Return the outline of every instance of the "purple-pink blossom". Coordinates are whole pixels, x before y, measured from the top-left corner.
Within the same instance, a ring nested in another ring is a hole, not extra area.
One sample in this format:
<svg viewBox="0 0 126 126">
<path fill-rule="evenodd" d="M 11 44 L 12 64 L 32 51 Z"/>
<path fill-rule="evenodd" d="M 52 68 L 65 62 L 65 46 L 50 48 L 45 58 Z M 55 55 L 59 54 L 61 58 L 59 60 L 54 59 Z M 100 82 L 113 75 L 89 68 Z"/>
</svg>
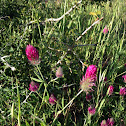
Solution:
<svg viewBox="0 0 126 126">
<path fill-rule="evenodd" d="M 63 70 L 61 66 L 60 65 L 56 72 L 56 76 L 57 78 L 61 78 L 63 75 Z"/>
<path fill-rule="evenodd" d="M 37 91 L 39 87 L 39 84 L 34 82 L 35 81 L 31 81 L 31 83 L 29 85 L 29 90 L 32 91 Z"/>
<path fill-rule="evenodd" d="M 120 90 L 119 94 L 122 96 L 126 95 L 126 88 L 124 87 L 123 86 Z"/>
<path fill-rule="evenodd" d="M 101 125 L 99 126 L 108 126 L 107 122 L 105 121 L 107 120 L 102 120 Z"/>
<path fill-rule="evenodd" d="M 94 115 L 96 110 L 95 109 L 93 106 L 89 106 L 91 107 L 88 107 L 88 110 L 89 114 Z"/>
<path fill-rule="evenodd" d="M 96 65 L 89 65 L 87 69 L 85 74 L 85 78 L 87 78 L 91 81 L 89 82 L 95 82 L 97 79 L 96 72 L 97 74 L 97 69 Z"/>
<path fill-rule="evenodd" d="M 108 88 L 107 94 L 110 95 L 112 95 L 114 88 L 111 84 Z"/>
<path fill-rule="evenodd" d="M 114 119 L 112 118 L 108 118 L 106 122 L 106 120 L 102 120 L 102 121 L 100 126 L 113 126 L 114 124 Z"/>
<path fill-rule="evenodd" d="M 126 83 L 126 74 L 121 77 L 123 78 L 125 83 Z"/>
<path fill-rule="evenodd" d="M 108 29 L 106 25 L 104 29 L 103 28 L 103 33 L 106 34 L 108 33 Z"/>
<path fill-rule="evenodd" d="M 36 65 L 40 63 L 39 56 L 39 54 L 36 48 L 29 44 L 28 46 L 27 44 L 26 51 L 25 49 L 27 57 L 31 64 Z"/>
<path fill-rule="evenodd" d="M 80 87 L 83 91 L 88 92 L 94 91 L 92 88 L 92 87 L 97 85 L 95 85 L 95 81 L 97 80 L 96 72 L 97 74 L 97 69 L 96 65 L 89 65 L 89 66 L 86 71 L 85 76 L 82 77 L 82 80 L 80 80 Z"/>
<path fill-rule="evenodd" d="M 88 92 L 86 95 L 86 100 L 89 101 L 92 99 L 92 94 L 91 96 Z"/>
<path fill-rule="evenodd" d="M 108 118 L 107 121 L 108 126 L 113 126 L 114 124 L 114 119 L 112 118 Z"/>
<path fill-rule="evenodd" d="M 52 105 L 56 104 L 57 99 L 55 98 L 54 94 L 51 94 L 49 98 L 49 103 Z"/>
</svg>

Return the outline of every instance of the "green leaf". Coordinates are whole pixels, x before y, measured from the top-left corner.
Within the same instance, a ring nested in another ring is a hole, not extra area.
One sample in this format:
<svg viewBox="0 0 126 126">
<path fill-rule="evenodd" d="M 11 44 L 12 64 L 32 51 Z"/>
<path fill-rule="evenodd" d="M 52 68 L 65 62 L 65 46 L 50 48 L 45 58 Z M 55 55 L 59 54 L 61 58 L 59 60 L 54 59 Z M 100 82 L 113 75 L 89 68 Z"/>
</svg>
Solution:
<svg viewBox="0 0 126 126">
<path fill-rule="evenodd" d="M 105 100 L 104 98 L 101 102 L 100 107 L 99 105 L 98 112 L 99 112 L 103 105 L 105 101 Z"/>
<path fill-rule="evenodd" d="M 14 103 L 12 103 L 11 112 L 11 117 L 13 121 L 14 115 Z"/>
<path fill-rule="evenodd" d="M 47 102 L 49 100 L 49 96 L 45 96 L 44 98 Z"/>
<path fill-rule="evenodd" d="M 45 126 L 47 125 L 43 122 L 42 121 L 41 126 Z"/>
<path fill-rule="evenodd" d="M 26 126 L 30 126 L 28 122 L 25 120 Z"/>
<path fill-rule="evenodd" d="M 68 25 L 68 27 L 67 25 L 68 29 L 70 28 L 72 24 L 72 20 L 71 20 Z"/>
<path fill-rule="evenodd" d="M 35 72 L 37 71 L 34 71 L 35 75 L 41 80 L 42 80 L 40 76 Z"/>
<path fill-rule="evenodd" d="M 61 126 L 61 122 L 60 124 L 59 120 L 57 126 Z"/>
<path fill-rule="evenodd" d="M 107 72 L 107 68 L 103 71 L 102 75 L 100 70 L 99 79 L 99 83 L 105 79 L 105 76 Z"/>
<path fill-rule="evenodd" d="M 33 80 L 37 82 L 42 82 L 44 81 L 31 77 L 31 80 Z"/>
</svg>

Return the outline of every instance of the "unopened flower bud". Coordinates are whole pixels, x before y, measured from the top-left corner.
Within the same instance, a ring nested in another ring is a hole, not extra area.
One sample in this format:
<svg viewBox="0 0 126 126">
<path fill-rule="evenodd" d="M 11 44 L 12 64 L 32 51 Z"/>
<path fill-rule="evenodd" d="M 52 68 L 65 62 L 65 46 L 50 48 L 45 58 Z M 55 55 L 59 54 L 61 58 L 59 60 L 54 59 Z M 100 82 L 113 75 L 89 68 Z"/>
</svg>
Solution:
<svg viewBox="0 0 126 126">
<path fill-rule="evenodd" d="M 99 126 L 108 126 L 106 120 L 102 120 L 101 125 Z"/>
<path fill-rule="evenodd" d="M 108 29 L 106 25 L 104 29 L 103 28 L 103 33 L 106 34 L 108 33 Z"/>
<path fill-rule="evenodd" d="M 96 110 L 95 109 L 93 106 L 89 106 L 91 107 L 88 107 L 88 110 L 89 114 L 94 115 Z"/>
<path fill-rule="evenodd" d="M 92 94 L 91 96 L 88 92 L 86 95 L 86 100 L 89 101 L 92 99 Z"/>
<path fill-rule="evenodd" d="M 114 88 L 111 84 L 108 88 L 107 94 L 110 95 L 112 95 Z"/>
<path fill-rule="evenodd" d="M 108 126 L 113 126 L 114 124 L 114 119 L 112 118 L 108 118 L 107 121 Z"/>
<path fill-rule="evenodd" d="M 123 86 L 120 90 L 119 94 L 122 96 L 126 95 L 126 88 L 124 87 Z"/>
<path fill-rule="evenodd" d="M 122 78 L 123 78 L 125 83 L 126 83 L 126 75 L 123 75 Z"/>
<path fill-rule="evenodd" d="M 56 104 L 57 99 L 55 97 L 52 93 L 51 96 L 49 98 L 49 103 L 52 105 Z"/>
<path fill-rule="evenodd" d="M 59 67 L 56 72 L 56 76 L 57 78 L 61 78 L 63 75 L 63 71 L 62 67 L 59 66 Z"/>
<path fill-rule="evenodd" d="M 29 90 L 35 92 L 33 91 L 37 91 L 39 87 L 39 84 L 34 82 L 35 81 L 31 81 L 31 83 L 29 85 Z"/>
</svg>

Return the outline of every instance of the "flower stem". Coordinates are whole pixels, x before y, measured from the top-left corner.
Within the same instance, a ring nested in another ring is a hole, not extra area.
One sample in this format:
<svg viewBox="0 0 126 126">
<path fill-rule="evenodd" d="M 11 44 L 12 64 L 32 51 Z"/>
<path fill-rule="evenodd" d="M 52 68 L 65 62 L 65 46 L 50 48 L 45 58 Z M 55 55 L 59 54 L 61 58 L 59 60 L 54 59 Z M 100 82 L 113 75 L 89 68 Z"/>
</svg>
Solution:
<svg viewBox="0 0 126 126">
<path fill-rule="evenodd" d="M 41 95 L 36 91 L 36 92 L 41 99 L 43 99 Z"/>
<path fill-rule="evenodd" d="M 43 81 L 44 79 L 44 78 L 37 64 L 37 68 L 42 78 Z"/>
<path fill-rule="evenodd" d="M 18 81 L 16 77 L 17 90 L 18 103 L 18 125 L 21 126 L 20 117 L 21 119 L 21 114 L 20 101 L 20 96 L 18 86 Z"/>
</svg>

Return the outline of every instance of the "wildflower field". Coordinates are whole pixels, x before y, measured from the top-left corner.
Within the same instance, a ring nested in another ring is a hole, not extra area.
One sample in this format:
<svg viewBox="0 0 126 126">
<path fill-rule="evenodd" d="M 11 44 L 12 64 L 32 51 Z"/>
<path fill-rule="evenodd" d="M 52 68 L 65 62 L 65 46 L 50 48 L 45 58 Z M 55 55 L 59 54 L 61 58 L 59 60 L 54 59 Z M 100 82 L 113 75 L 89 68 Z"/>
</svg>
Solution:
<svg viewBox="0 0 126 126">
<path fill-rule="evenodd" d="M 0 114 L 0 126 L 81 126 L 126 126 L 126 41 L 125 37 L 126 27 L 126 0 L 45 0 L 1 0 L 0 3 Z"/>
</svg>

